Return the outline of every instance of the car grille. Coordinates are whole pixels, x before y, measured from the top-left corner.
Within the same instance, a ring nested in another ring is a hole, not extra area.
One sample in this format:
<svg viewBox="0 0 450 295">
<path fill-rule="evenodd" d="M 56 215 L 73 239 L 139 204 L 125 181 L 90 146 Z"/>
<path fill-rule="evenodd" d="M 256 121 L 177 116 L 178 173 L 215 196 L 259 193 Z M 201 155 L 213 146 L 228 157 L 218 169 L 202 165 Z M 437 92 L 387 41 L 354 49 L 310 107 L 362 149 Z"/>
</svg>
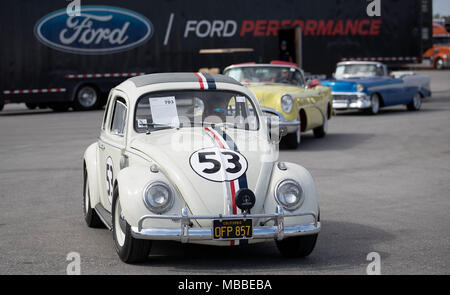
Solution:
<svg viewBox="0 0 450 295">
<path fill-rule="evenodd" d="M 337 95 L 333 95 L 333 100 L 353 100 L 351 101 L 357 100 L 357 95 L 351 95 L 335 94 Z"/>
</svg>

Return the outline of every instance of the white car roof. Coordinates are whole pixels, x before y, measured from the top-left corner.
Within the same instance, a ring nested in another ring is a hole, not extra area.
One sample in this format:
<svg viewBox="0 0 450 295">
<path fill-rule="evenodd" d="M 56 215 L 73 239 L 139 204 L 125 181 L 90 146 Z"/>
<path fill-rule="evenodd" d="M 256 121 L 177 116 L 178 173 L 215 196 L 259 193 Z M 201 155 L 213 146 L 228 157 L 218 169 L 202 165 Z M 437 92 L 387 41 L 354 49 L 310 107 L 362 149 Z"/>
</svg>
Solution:
<svg viewBox="0 0 450 295">
<path fill-rule="evenodd" d="M 170 90 L 203 89 L 207 91 L 216 89 L 234 91 L 244 93 L 251 98 L 252 94 L 251 91 L 233 78 L 223 75 L 218 74 L 196 73 L 158 73 L 133 77 L 126 80 L 114 88 L 115 89 L 124 93 L 130 100 L 130 102 L 134 102 L 142 95 L 149 92 L 153 92 Z"/>
<path fill-rule="evenodd" d="M 245 63 L 243 64 L 237 64 L 231 65 L 225 68 L 224 71 L 235 68 L 250 67 L 275 67 L 290 68 L 294 68 L 300 71 L 302 70 L 297 66 L 286 64 L 268 64 L 250 63 Z"/>
<path fill-rule="evenodd" d="M 343 61 L 345 62 L 340 62 L 336 64 L 339 65 L 343 65 L 360 64 L 370 64 L 382 66 L 383 64 L 379 62 L 371 61 Z"/>
</svg>

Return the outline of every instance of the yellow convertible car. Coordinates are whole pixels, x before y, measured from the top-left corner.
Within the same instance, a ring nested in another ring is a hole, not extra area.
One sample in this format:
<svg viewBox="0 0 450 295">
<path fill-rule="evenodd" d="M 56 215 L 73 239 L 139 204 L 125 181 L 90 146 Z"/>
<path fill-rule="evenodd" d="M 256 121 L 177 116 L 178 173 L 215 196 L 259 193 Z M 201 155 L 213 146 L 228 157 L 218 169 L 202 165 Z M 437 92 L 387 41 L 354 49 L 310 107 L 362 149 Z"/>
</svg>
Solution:
<svg viewBox="0 0 450 295">
<path fill-rule="evenodd" d="M 224 74 L 231 77 L 249 87 L 255 94 L 258 99 L 264 113 L 269 116 L 278 116 L 280 121 L 280 126 L 287 135 L 282 139 L 288 148 L 296 149 L 301 140 L 301 134 L 310 130 L 314 133 L 315 137 L 320 138 L 325 136 L 327 132 L 328 121 L 332 115 L 332 100 L 331 89 L 325 86 L 319 85 L 312 87 L 306 85 L 302 70 L 292 63 L 282 62 L 272 62 L 269 64 L 264 64 L 248 63 L 231 65 L 224 70 Z"/>
</svg>

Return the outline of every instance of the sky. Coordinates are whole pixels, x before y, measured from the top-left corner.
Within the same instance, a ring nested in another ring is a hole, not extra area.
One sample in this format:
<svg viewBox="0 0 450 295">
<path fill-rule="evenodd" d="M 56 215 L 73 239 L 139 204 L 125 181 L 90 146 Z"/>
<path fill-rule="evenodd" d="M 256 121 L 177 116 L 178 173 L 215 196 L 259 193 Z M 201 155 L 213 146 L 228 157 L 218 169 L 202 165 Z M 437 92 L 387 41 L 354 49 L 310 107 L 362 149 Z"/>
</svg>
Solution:
<svg viewBox="0 0 450 295">
<path fill-rule="evenodd" d="M 442 16 L 450 16 L 450 0 L 433 0 L 433 15 L 438 13 Z"/>
</svg>

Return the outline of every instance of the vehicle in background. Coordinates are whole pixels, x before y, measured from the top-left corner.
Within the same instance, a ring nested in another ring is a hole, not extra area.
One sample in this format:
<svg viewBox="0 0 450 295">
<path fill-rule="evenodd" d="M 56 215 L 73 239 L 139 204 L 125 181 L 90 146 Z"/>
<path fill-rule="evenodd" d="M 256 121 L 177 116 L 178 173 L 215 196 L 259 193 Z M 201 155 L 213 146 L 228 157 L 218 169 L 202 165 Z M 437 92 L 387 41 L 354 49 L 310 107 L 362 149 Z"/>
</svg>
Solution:
<svg viewBox="0 0 450 295">
<path fill-rule="evenodd" d="M 335 73 L 333 75 L 334 79 L 321 81 L 323 85 L 326 85 L 332 88 L 333 102 L 333 108 L 336 110 L 357 109 L 364 110 L 371 114 L 377 114 L 380 108 L 389 106 L 405 104 L 408 110 L 420 110 L 422 99 L 431 95 L 429 77 L 424 75 L 418 75 L 412 72 L 392 72 L 390 75 L 386 65 L 378 62 L 341 62 L 337 64 Z"/>
<path fill-rule="evenodd" d="M 248 245 L 263 242 L 274 241 L 282 255 L 288 257 L 307 257 L 313 250 L 321 227 L 320 212 L 314 180 L 306 169 L 297 164 L 277 161 L 278 138 L 269 138 L 268 124 L 252 91 L 231 78 L 220 75 L 197 73 L 162 73 L 131 78 L 112 89 L 106 109 L 98 141 L 89 146 L 84 155 L 84 196 L 83 200 L 84 218 L 89 227 L 107 227 L 111 229 L 115 248 L 121 260 L 128 263 L 143 261 L 147 259 L 153 240 L 171 240 L 180 242 L 225 246 Z"/>
<path fill-rule="evenodd" d="M 259 0 L 257 9 L 252 1 L 228 0 L 226 5 L 219 1 L 198 0 L 195 4 L 206 9 L 193 9 L 188 1 L 178 0 L 164 1 L 157 4 L 153 1 L 105 1 L 83 0 L 79 16 L 68 16 L 65 6 L 71 1 L 51 0 L 23 1 L 0 1 L 0 37 L 2 41 L 0 59 L 0 108 L 3 103 L 26 103 L 30 108 L 50 106 L 58 110 L 64 110 L 71 106 L 77 109 L 94 109 L 103 105 L 110 89 L 125 79 L 143 73 L 196 71 L 202 68 L 223 70 L 226 66 L 251 60 L 258 61 L 272 60 L 279 55 L 281 42 L 286 41 L 287 49 L 294 60 L 304 70 L 311 73 L 331 75 L 335 64 L 342 59 L 375 58 L 397 63 L 408 63 L 421 58 L 424 48 L 431 47 L 432 16 L 431 0 L 399 0 L 381 5 L 379 15 L 369 16 L 366 9 L 373 4 L 363 0 L 339 1 L 331 0 L 311 1 L 278 0 L 276 6 L 272 0 Z"/>
<path fill-rule="evenodd" d="M 450 35 L 444 26 L 433 22 L 433 47 L 425 51 L 423 55 L 423 61 L 425 65 L 431 66 L 436 69 L 440 70 L 450 66 Z"/>
<path fill-rule="evenodd" d="M 310 130 L 314 133 L 315 137 L 320 138 L 326 136 L 328 125 L 328 121 L 332 115 L 332 100 L 330 88 L 317 84 L 313 87 L 309 88 L 305 81 L 303 71 L 293 63 L 274 61 L 269 64 L 264 64 L 248 63 L 232 65 L 228 67 L 224 70 L 224 74 L 233 78 L 250 88 L 255 94 L 258 99 L 264 114 L 271 116 L 275 116 L 279 118 L 281 126 L 287 134 L 282 140 L 289 148 L 296 149 L 301 140 L 301 134 Z"/>
</svg>

